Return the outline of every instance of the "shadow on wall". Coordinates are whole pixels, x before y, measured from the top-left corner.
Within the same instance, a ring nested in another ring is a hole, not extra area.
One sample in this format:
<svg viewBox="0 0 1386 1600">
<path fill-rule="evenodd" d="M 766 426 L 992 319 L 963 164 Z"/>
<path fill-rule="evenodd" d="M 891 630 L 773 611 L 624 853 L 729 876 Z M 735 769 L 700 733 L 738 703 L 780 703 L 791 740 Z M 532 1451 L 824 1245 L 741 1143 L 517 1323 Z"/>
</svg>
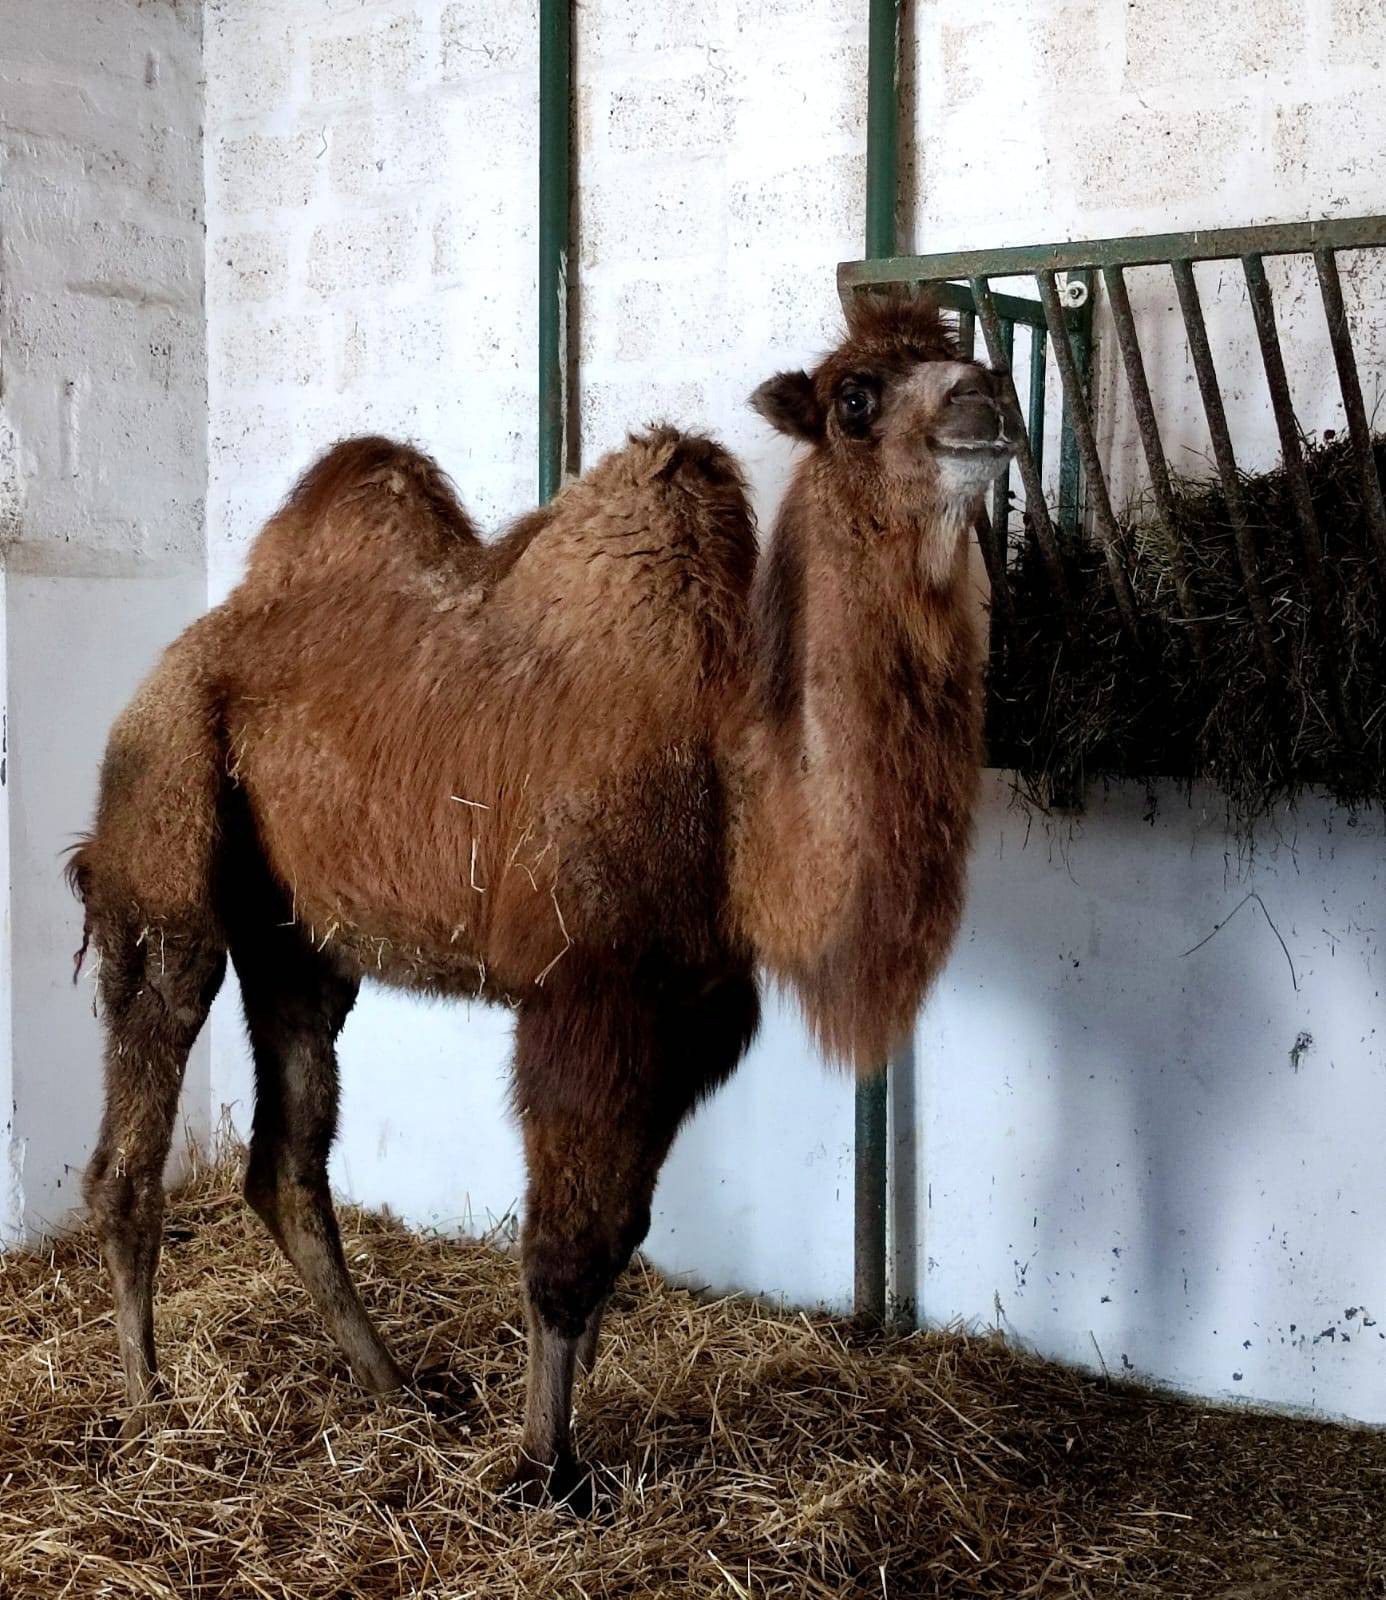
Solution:
<svg viewBox="0 0 1386 1600">
<path fill-rule="evenodd" d="M 1386 1176 L 1378 1157 L 1383 1050 L 1375 1019 L 1380 1013 L 1381 817 L 1347 815 L 1314 801 L 1265 828 L 1256 849 L 1242 854 L 1226 835 L 1218 799 L 1165 792 L 1153 820 L 1136 788 L 1115 792 L 1074 824 L 1031 825 L 997 777 L 981 822 L 969 907 L 958 947 L 918 1030 L 916 1073 L 894 1093 L 898 1129 L 913 1128 L 917 1174 L 902 1170 L 896 1217 L 902 1295 L 919 1285 L 926 1318 L 993 1321 L 1050 1356 L 1207 1393 L 1386 1420 L 1377 1311 L 1386 1325 L 1386 1266 L 1375 1243 L 1386 1208 Z"/>
</svg>

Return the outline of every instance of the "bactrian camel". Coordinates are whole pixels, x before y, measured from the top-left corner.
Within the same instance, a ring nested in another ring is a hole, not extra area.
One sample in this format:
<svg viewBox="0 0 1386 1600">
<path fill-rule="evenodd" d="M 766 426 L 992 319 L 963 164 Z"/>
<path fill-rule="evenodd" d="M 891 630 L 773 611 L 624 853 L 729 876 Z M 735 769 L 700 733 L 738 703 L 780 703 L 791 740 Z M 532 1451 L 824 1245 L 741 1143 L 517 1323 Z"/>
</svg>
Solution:
<svg viewBox="0 0 1386 1600">
<path fill-rule="evenodd" d="M 521 1247 L 529 1329 L 529 1388 L 516 1479 L 526 1499 L 584 1493 L 569 1434 L 574 1374 L 592 1362 L 604 1300 L 647 1229 L 656 1177 L 682 1119 L 731 1074 L 758 1028 L 758 969 L 789 988 L 827 1055 L 870 1071 L 908 1029 L 959 923 L 979 756 L 979 661 L 966 547 L 980 492 L 1007 459 L 993 375 L 958 354 L 933 305 L 911 294 L 857 296 L 842 343 L 812 371 L 776 375 L 751 400 L 763 418 L 804 446 L 766 548 L 760 553 L 739 467 L 714 441 L 661 426 L 633 439 L 493 543 L 483 543 L 441 471 L 418 451 L 375 437 L 339 443 L 310 469 L 256 540 L 242 585 L 173 644 L 110 733 L 94 830 L 70 861 L 95 953 L 106 1039 L 106 1108 L 85 1191 L 112 1278 L 131 1435 L 155 1384 L 152 1296 L 161 1234 L 162 1179 L 186 1059 L 231 960 L 240 983 L 257 1085 L 245 1194 L 301 1277 L 360 1384 L 384 1392 L 410 1381 L 373 1326 L 346 1268 L 326 1178 L 339 1092 L 334 1045 L 363 980 L 499 1002 L 515 1010 L 514 1095 L 529 1171 Z"/>
</svg>

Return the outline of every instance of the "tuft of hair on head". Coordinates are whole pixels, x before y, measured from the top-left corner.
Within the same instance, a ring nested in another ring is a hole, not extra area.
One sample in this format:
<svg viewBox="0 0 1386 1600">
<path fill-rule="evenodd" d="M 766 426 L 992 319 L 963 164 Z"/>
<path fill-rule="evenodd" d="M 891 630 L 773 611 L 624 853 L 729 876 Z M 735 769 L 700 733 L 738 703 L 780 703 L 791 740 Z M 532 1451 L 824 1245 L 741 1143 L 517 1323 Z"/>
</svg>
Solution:
<svg viewBox="0 0 1386 1600">
<path fill-rule="evenodd" d="M 876 347 L 904 347 L 921 359 L 956 359 L 957 351 L 954 333 L 944 321 L 934 294 L 926 288 L 909 284 L 889 284 L 860 289 L 848 296 L 844 304 L 848 338 L 853 343 Z"/>
<path fill-rule="evenodd" d="M 813 380 L 805 371 L 784 371 L 767 380 L 756 389 L 750 398 L 750 406 L 779 431 L 793 438 L 813 442 L 822 438 L 825 430 L 825 415 L 817 397 Z"/>
</svg>

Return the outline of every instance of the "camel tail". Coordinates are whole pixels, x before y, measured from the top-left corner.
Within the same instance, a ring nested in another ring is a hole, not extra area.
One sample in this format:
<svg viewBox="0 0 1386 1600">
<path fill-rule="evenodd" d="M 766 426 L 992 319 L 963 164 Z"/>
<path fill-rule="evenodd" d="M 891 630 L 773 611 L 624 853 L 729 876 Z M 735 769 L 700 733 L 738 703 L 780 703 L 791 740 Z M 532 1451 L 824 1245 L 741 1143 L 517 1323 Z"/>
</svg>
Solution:
<svg viewBox="0 0 1386 1600">
<path fill-rule="evenodd" d="M 408 445 L 380 436 L 364 436 L 341 441 L 323 454 L 302 475 L 256 541 L 249 563 L 248 580 L 254 586 L 282 584 L 301 568 L 319 574 L 326 568 L 355 562 L 362 558 L 393 560 L 403 556 L 431 566 L 449 566 L 468 559 L 483 547 L 476 528 L 460 501 L 452 481 L 431 457 Z"/>
<path fill-rule="evenodd" d="M 92 873 L 90 854 L 92 840 L 89 835 L 70 848 L 67 859 L 62 868 L 63 877 L 72 893 L 82 902 L 84 915 L 81 943 L 74 957 L 73 984 L 78 983 L 84 960 L 90 944 L 92 929 L 92 914 L 90 904 Z"/>
</svg>

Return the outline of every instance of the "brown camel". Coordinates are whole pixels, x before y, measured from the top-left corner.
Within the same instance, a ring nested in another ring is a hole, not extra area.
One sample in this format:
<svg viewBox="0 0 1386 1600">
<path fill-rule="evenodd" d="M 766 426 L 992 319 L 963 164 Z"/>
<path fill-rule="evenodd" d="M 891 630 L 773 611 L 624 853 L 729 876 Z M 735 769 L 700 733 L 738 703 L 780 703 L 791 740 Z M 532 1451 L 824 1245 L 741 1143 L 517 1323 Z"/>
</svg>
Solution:
<svg viewBox="0 0 1386 1600">
<path fill-rule="evenodd" d="M 338 1107 L 334 1043 L 364 979 L 505 1003 L 516 1011 L 515 1096 L 529 1170 L 522 1250 L 530 1335 L 528 1396 L 517 1479 L 527 1499 L 587 1492 L 569 1443 L 573 1373 L 592 1362 L 604 1299 L 647 1230 L 655 1179 L 681 1120 L 731 1073 L 758 1027 L 757 963 L 792 989 L 827 1053 L 869 1070 L 906 1031 L 958 923 L 978 761 L 979 686 L 965 543 L 979 493 L 1006 457 L 990 373 L 959 358 L 933 306 L 911 295 L 857 298 L 844 342 L 813 371 L 778 375 L 752 397 L 763 417 L 807 446 L 761 559 L 738 467 L 712 440 L 655 427 L 486 546 L 433 462 L 382 438 L 340 443 L 312 467 L 256 541 L 242 586 L 174 643 L 110 734 L 96 824 L 70 865 L 96 951 L 106 1036 L 106 1108 L 85 1191 L 111 1273 L 132 1436 L 155 1380 L 152 1295 L 160 1242 L 163 1173 L 186 1058 L 231 959 L 241 986 L 257 1081 L 245 1194 L 301 1277 L 360 1383 L 382 1392 L 407 1381 L 367 1315 L 345 1266 L 325 1173 Z"/>
</svg>

